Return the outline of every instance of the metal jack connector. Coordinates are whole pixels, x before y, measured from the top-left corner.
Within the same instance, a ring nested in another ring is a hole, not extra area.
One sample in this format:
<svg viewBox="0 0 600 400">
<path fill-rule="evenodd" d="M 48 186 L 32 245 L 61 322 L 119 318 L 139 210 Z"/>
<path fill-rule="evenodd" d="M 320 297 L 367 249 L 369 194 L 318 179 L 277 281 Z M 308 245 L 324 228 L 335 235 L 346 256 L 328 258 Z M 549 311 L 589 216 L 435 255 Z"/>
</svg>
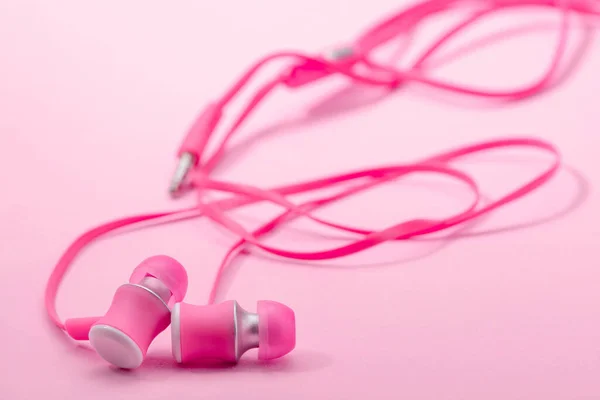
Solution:
<svg viewBox="0 0 600 400">
<path fill-rule="evenodd" d="M 176 196 L 180 191 L 182 185 L 186 177 L 191 169 L 194 165 L 196 161 L 196 157 L 192 153 L 188 152 L 184 152 L 179 159 L 176 169 L 172 177 L 169 187 L 169 192 L 172 196 Z"/>
</svg>

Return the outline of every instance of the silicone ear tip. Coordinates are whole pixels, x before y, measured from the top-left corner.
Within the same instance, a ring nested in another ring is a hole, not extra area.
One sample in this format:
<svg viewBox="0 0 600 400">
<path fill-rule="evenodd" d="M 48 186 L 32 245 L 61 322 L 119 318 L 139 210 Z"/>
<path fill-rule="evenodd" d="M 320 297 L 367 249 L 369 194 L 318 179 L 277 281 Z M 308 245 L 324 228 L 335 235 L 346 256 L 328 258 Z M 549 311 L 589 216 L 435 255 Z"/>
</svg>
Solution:
<svg viewBox="0 0 600 400">
<path fill-rule="evenodd" d="M 182 301 L 187 291 L 188 283 L 188 277 L 185 269 L 177 260 L 165 255 L 156 255 L 148 258 L 142 261 L 134 270 L 129 280 L 130 283 L 138 283 L 148 275 L 152 276 L 161 281 L 171 292 L 176 302 Z"/>
<path fill-rule="evenodd" d="M 262 360 L 268 360 L 281 357 L 289 353 L 294 349 L 296 340 L 295 315 L 293 310 L 287 306 L 277 302 L 264 300 L 258 302 L 257 309 L 259 320 L 259 343 L 258 358 Z"/>
</svg>

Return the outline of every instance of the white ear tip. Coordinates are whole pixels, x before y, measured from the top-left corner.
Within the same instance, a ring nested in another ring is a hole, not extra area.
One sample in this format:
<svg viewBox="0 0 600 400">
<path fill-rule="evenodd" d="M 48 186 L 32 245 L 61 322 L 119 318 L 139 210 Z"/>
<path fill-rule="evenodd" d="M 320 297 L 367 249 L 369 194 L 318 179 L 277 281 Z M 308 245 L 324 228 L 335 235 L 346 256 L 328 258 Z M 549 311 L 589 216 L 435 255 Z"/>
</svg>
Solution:
<svg viewBox="0 0 600 400">
<path fill-rule="evenodd" d="M 90 330 L 89 336 L 90 344 L 103 359 L 117 367 L 127 369 L 133 369 L 139 367 L 143 361 L 143 355 L 141 350 L 137 344 L 128 336 L 121 331 L 113 327 L 106 325 L 95 325 Z"/>
</svg>

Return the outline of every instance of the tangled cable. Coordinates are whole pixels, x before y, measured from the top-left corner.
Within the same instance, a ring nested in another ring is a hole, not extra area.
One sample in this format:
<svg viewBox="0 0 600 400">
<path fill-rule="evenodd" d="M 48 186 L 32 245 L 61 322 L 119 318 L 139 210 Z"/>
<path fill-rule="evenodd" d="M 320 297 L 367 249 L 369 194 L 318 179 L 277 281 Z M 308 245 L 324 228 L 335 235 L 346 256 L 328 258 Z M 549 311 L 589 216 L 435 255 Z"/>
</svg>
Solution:
<svg viewBox="0 0 600 400">
<path fill-rule="evenodd" d="M 60 329 L 65 327 L 57 313 L 55 302 L 59 286 L 70 265 L 83 248 L 102 235 L 125 226 L 152 220 L 168 219 L 172 221 L 205 216 L 240 237 L 229 250 L 217 271 L 208 300 L 213 304 L 225 270 L 242 249 L 250 245 L 280 257 L 307 260 L 322 260 L 346 256 L 392 240 L 405 240 L 447 229 L 481 216 L 518 199 L 537 189 L 551 178 L 560 166 L 559 151 L 550 143 L 536 138 L 509 138 L 483 142 L 455 149 L 408 164 L 385 166 L 355 171 L 268 189 L 213 178 L 213 171 L 227 153 L 229 141 L 259 104 L 277 87 L 298 88 L 333 75 L 343 75 L 358 84 L 395 88 L 407 82 L 415 82 L 446 91 L 488 99 L 520 100 L 537 94 L 548 88 L 564 55 L 571 13 L 595 17 L 600 16 L 600 10 L 595 0 L 428 0 L 409 7 L 377 24 L 358 37 L 353 43 L 329 55 L 308 55 L 297 52 L 278 52 L 263 58 L 250 67 L 219 100 L 209 105 L 194 122 L 180 148 L 179 164 L 169 190 L 178 194 L 186 184 L 197 192 L 197 205 L 179 210 L 132 216 L 105 223 L 82 234 L 65 251 L 54 268 L 46 286 L 45 303 L 49 316 Z M 427 60 L 458 34 L 484 17 L 508 8 L 539 7 L 556 9 L 562 15 L 558 38 L 549 67 L 539 79 L 522 88 L 497 92 L 458 85 L 429 77 L 422 67 Z M 394 223 L 382 230 L 373 230 L 346 225 L 316 217 L 311 213 L 321 207 L 380 185 L 416 173 L 433 173 L 448 176 L 464 184 L 472 192 L 472 200 L 459 212 L 446 218 L 416 219 Z M 552 162 L 542 173 L 500 197 L 483 204 L 477 182 L 467 174 L 451 166 L 454 161 L 466 156 L 486 151 L 514 147 L 524 147 L 546 151 L 553 156 Z M 458 8 L 466 8 L 471 14 L 434 40 L 409 68 L 401 69 L 374 61 L 373 51 L 398 36 L 410 36 L 421 23 L 433 15 Z M 300 216 L 323 225 L 360 236 L 346 245 L 316 251 L 300 251 L 284 249 L 265 244 L 261 239 Z M 288 59 L 290 64 L 274 78 L 262 85 L 227 130 L 211 156 L 206 158 L 205 149 L 220 122 L 225 109 L 261 68 L 275 60 Z M 269 202 L 282 208 L 282 213 L 250 232 L 227 214 L 229 210 L 258 202 Z M 289 201 L 288 196 L 339 186 L 337 192 L 299 204 Z M 221 200 L 207 201 L 204 195 L 209 191 L 227 192 L 229 196 Z"/>
</svg>

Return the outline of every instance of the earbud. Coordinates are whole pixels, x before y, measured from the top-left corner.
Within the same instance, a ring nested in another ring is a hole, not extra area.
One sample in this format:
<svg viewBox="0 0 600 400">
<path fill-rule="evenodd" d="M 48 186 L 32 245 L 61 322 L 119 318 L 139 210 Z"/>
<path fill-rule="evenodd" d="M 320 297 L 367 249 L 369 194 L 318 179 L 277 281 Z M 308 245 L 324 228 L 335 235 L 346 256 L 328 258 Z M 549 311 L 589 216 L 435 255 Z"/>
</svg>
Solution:
<svg viewBox="0 0 600 400">
<path fill-rule="evenodd" d="M 175 360 L 180 363 L 192 363 L 204 360 L 219 360 L 227 362 L 237 362 L 244 353 L 252 348 L 258 348 L 258 359 L 267 360 L 282 357 L 294 349 L 295 345 L 295 315 L 292 309 L 278 302 L 262 300 L 257 303 L 257 313 L 247 312 L 235 301 L 231 300 L 215 305 L 193 305 L 185 303 L 177 303 L 173 308 L 171 316 L 172 348 Z"/>
<path fill-rule="evenodd" d="M 156 336 L 169 326 L 171 319 L 171 307 L 177 302 L 182 301 L 187 289 L 188 281 L 186 272 L 182 265 L 172 258 L 160 255 L 148 258 L 136 267 L 131 276 L 128 283 L 121 286 L 117 289 L 109 309 L 106 314 L 94 323 L 89 331 L 90 344 L 103 359 L 117 367 L 129 369 L 138 367 L 142 362 L 149 346 Z"/>
</svg>

